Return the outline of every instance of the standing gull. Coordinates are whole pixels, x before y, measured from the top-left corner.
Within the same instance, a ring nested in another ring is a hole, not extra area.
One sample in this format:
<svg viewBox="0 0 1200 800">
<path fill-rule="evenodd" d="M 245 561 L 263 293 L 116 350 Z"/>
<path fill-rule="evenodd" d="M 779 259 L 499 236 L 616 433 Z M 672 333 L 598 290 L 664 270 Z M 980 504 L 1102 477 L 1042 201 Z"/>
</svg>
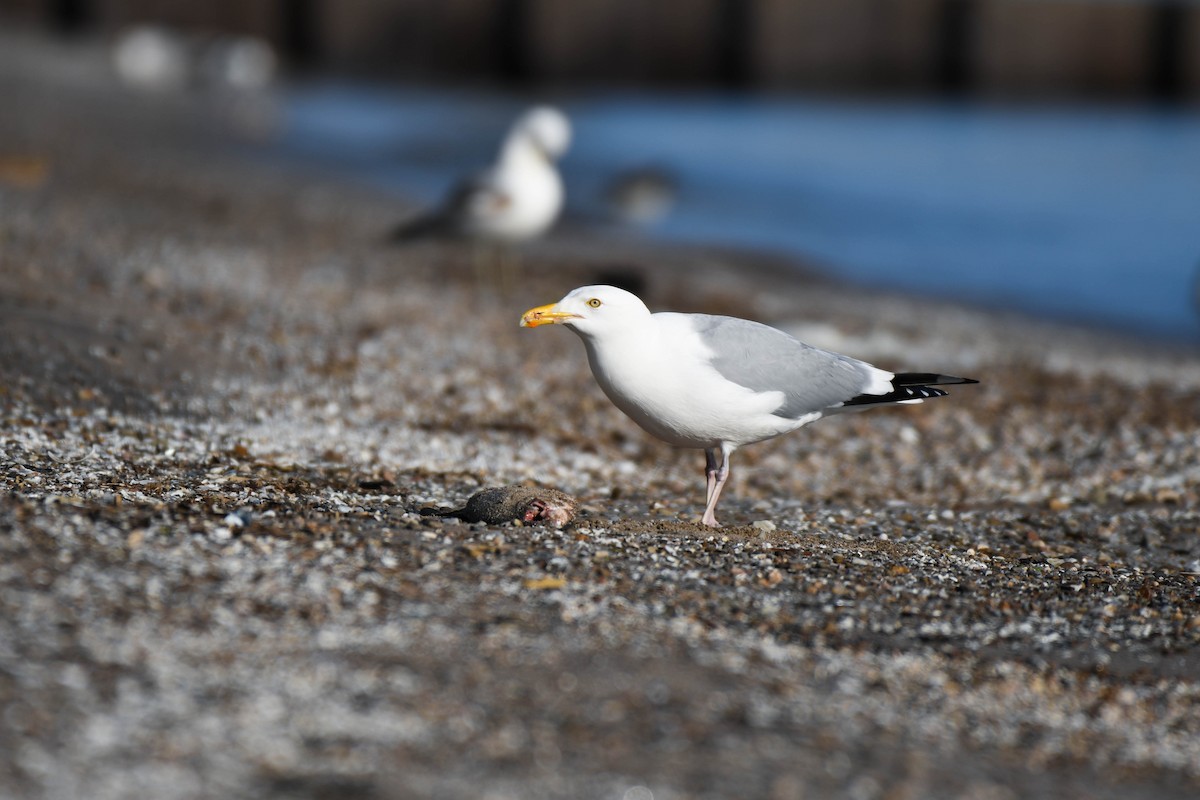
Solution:
<svg viewBox="0 0 1200 800">
<path fill-rule="evenodd" d="M 977 383 L 971 379 L 931 373 L 892 373 L 852 358 L 815 348 L 769 326 L 733 317 L 678 313 L 651 313 L 637 296 L 612 286 L 587 286 L 573 290 L 559 302 L 531 309 L 520 318 L 523 328 L 562 323 L 583 338 L 593 375 L 610 400 L 647 432 L 675 446 L 705 449 L 707 494 L 703 525 L 718 526 L 714 511 L 730 472 L 730 456 L 738 447 L 778 436 L 831 414 L 862 410 L 879 404 L 914 403 L 948 394 L 935 385 Z"/>
<path fill-rule="evenodd" d="M 402 224 L 393 234 L 394 240 L 403 241 L 429 236 L 459 236 L 492 243 L 511 244 L 535 238 L 550 228 L 559 215 L 564 201 L 564 188 L 555 163 L 569 147 L 571 135 L 570 123 L 562 112 L 547 106 L 529 109 L 516 120 L 503 142 L 494 164 L 454 188 L 441 208 Z"/>
</svg>

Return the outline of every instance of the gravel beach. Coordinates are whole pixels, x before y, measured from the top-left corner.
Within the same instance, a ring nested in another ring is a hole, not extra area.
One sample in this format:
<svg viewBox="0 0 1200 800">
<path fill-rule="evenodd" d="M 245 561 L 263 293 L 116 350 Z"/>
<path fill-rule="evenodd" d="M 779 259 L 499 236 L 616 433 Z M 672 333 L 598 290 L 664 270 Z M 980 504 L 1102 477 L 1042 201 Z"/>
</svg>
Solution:
<svg viewBox="0 0 1200 800">
<path fill-rule="evenodd" d="M 0 44 L 0 88 L 11 110 L 0 121 L 0 796 L 18 798 L 787 798 L 1194 798 L 1200 791 L 1200 353 L 830 282 L 762 255 L 564 234 L 526 250 L 514 280 L 498 280 L 461 244 L 387 245 L 385 234 L 409 209 L 403 202 L 279 160 L 232 127 L 243 111 L 218 97 L 137 95 L 110 84 L 99 52 L 5 38 Z M 703 457 L 655 442 L 609 404 L 592 379 L 581 343 L 566 330 L 519 330 L 520 312 L 613 273 L 642 281 L 650 307 L 751 317 L 888 369 L 948 372 L 981 380 L 924 405 L 835 418 L 739 452 L 717 530 L 703 529 Z M 419 514 L 423 507 L 458 507 L 481 488 L 516 483 L 555 487 L 579 499 L 578 516 L 566 527 L 473 524 Z"/>
</svg>

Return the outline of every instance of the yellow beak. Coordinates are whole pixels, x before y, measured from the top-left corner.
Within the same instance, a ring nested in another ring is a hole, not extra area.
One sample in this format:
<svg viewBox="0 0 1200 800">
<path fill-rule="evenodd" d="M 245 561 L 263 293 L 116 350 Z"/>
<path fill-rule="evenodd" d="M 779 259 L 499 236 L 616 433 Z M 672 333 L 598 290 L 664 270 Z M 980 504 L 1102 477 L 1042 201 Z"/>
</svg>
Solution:
<svg viewBox="0 0 1200 800">
<path fill-rule="evenodd" d="M 524 313 L 520 321 L 520 327 L 537 327 L 543 325 L 561 323 L 574 319 L 579 319 L 580 315 L 557 310 L 557 304 L 553 303 L 531 309 Z"/>
</svg>

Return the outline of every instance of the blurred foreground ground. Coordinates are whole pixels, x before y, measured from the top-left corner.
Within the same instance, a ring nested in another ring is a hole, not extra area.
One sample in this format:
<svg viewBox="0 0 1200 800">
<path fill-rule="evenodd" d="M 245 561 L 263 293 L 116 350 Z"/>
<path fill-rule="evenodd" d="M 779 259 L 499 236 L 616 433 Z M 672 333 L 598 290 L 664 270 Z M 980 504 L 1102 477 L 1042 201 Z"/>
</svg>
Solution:
<svg viewBox="0 0 1200 800">
<path fill-rule="evenodd" d="M 90 76 L 0 61 L 0 90 L 18 112 L 0 118 L 0 796 L 39 798 L 526 798 L 851 797 L 855 798 L 1194 797 L 1200 788 L 1200 450 L 1200 357 L 796 277 L 753 257 L 560 239 L 531 250 L 514 286 L 477 280 L 470 251 L 448 246 L 389 249 L 381 237 L 404 210 L 393 201 L 206 144 L 193 107 L 126 96 Z M 610 406 L 590 379 L 581 345 L 566 330 L 519 331 L 518 314 L 615 268 L 643 276 L 651 306 L 750 315 L 885 367 L 968 374 L 983 381 L 936 403 L 833 420 L 740 453 L 719 533 L 699 528 L 702 458 L 652 442 Z M 586 510 L 568 529 L 470 526 L 416 515 L 422 505 L 455 504 L 480 487 L 527 479 L 576 493 Z"/>
</svg>

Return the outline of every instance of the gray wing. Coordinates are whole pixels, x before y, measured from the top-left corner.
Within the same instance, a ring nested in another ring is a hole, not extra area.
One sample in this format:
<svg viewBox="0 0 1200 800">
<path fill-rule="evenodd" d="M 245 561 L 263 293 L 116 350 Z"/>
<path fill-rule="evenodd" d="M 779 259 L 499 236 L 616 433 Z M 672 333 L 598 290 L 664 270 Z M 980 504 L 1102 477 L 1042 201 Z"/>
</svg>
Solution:
<svg viewBox="0 0 1200 800">
<path fill-rule="evenodd" d="M 473 222 L 478 219 L 492 217 L 506 212 L 513 203 L 511 194 L 503 187 L 494 169 L 487 169 L 460 183 L 452 190 L 446 204 L 448 212 L 458 225 L 469 229 Z"/>
<path fill-rule="evenodd" d="M 438 208 L 405 221 L 395 228 L 389 236 L 392 241 L 403 242 L 432 237 L 470 236 L 475 233 L 477 220 L 501 213 L 511 205 L 511 198 L 499 185 L 492 170 L 486 170 L 459 182 L 453 186 Z"/>
<path fill-rule="evenodd" d="M 759 323 L 731 317 L 696 314 L 688 316 L 694 328 L 714 355 L 711 365 L 725 378 L 757 392 L 780 391 L 784 393 L 784 401 L 774 414 L 794 419 L 811 412 L 837 407 L 861 394 L 874 383 L 875 368 L 861 361 L 810 346 L 779 330 Z"/>
</svg>

